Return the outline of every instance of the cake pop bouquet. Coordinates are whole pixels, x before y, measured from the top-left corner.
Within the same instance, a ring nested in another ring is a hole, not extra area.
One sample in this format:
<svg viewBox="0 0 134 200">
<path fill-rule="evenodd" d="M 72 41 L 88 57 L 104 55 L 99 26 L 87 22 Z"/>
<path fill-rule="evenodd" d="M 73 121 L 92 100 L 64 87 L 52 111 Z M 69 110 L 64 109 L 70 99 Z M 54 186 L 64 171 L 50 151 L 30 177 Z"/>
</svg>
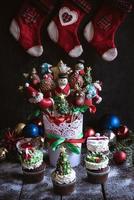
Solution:
<svg viewBox="0 0 134 200">
<path fill-rule="evenodd" d="M 43 63 L 38 69 L 34 68 L 27 78 L 25 85 L 28 101 L 41 109 L 45 131 L 45 137 L 49 145 L 48 149 L 49 153 L 50 163 L 55 167 L 60 152 L 59 148 L 61 144 L 65 144 L 69 152 L 69 159 L 72 166 L 77 166 L 80 162 L 80 158 L 81 146 L 84 141 L 83 136 L 83 113 L 87 111 L 94 114 L 96 111 L 96 107 L 95 105 L 101 103 L 102 99 L 99 93 L 102 89 L 102 82 L 98 81 L 93 82 L 91 74 L 91 66 L 85 67 L 82 62 L 77 63 L 74 67 L 70 67 L 61 61 L 55 66 L 47 63 Z"/>
</svg>

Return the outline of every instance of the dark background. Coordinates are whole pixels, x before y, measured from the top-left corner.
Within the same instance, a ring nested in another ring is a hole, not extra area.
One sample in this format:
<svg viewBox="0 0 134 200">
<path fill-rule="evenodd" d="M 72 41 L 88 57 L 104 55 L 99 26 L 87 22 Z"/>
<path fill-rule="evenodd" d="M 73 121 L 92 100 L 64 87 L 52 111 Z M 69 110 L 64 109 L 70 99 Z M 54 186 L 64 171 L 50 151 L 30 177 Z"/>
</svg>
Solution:
<svg viewBox="0 0 134 200">
<path fill-rule="evenodd" d="M 1 2 L 0 11 L 0 92 L 0 128 L 11 127 L 20 122 L 26 119 L 28 114 L 32 109 L 18 90 L 18 86 L 21 84 L 22 74 L 23 72 L 27 72 L 33 67 L 37 67 L 43 62 L 47 62 L 53 64 L 57 64 L 60 59 L 63 59 L 64 62 L 71 65 L 76 63 L 78 59 L 73 59 L 67 56 L 62 49 L 61 49 L 50 40 L 46 32 L 46 27 L 49 20 L 47 22 L 44 26 L 42 32 L 44 48 L 44 54 L 39 58 L 34 58 L 26 54 L 23 50 L 19 45 L 9 33 L 9 26 L 11 21 L 21 4 L 21 0 L 16 0 L 12 1 L 5 1 Z M 85 64 L 92 65 L 92 72 L 94 80 L 100 79 L 103 83 L 103 93 L 102 91 L 103 102 L 97 106 L 97 113 L 93 116 L 86 114 L 85 121 L 87 123 L 98 122 L 97 120 L 102 116 L 107 113 L 112 113 L 116 114 L 121 118 L 122 122 L 128 125 L 132 130 L 134 127 L 134 58 L 134 13 L 128 14 L 128 16 L 122 25 L 121 25 L 116 34 L 115 40 L 118 50 L 118 56 L 115 60 L 111 62 L 107 62 L 101 59 L 83 38 L 82 33 L 84 24 L 86 20 L 83 23 L 79 31 L 80 38 L 83 44 L 84 52 L 80 59 L 85 60 Z"/>
</svg>

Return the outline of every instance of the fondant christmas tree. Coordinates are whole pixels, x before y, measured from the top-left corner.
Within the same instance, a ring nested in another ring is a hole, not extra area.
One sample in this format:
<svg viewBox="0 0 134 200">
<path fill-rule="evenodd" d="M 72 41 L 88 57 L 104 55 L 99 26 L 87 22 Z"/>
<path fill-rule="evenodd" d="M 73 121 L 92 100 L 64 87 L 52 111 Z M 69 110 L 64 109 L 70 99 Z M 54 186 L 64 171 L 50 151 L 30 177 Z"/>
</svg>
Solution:
<svg viewBox="0 0 134 200">
<path fill-rule="evenodd" d="M 58 161 L 57 160 L 56 172 L 58 172 L 58 174 L 62 175 L 66 175 L 70 173 L 71 171 L 71 166 L 67 156 L 66 150 L 63 146 L 59 149 L 61 150 Z"/>
</svg>

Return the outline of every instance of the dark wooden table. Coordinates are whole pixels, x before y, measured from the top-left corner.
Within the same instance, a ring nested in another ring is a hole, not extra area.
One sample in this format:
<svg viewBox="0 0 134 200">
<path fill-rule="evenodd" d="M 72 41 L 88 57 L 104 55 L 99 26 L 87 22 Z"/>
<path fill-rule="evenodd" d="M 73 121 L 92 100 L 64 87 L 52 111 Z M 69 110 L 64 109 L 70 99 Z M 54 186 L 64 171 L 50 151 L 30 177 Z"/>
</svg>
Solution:
<svg viewBox="0 0 134 200">
<path fill-rule="evenodd" d="M 23 177 L 20 164 L 18 163 L 4 162 L 0 163 L 0 200 L 57 200 L 134 200 L 134 168 L 127 163 L 120 166 L 111 165 L 111 168 L 108 180 L 104 185 L 96 184 L 96 185 L 88 183 L 86 177 L 86 171 L 83 165 L 83 160 L 81 165 L 75 168 L 77 175 L 77 179 L 76 190 L 71 195 L 67 196 L 59 196 L 54 194 L 50 175 L 53 168 L 47 167 L 45 171 L 45 175 L 43 181 L 37 184 L 24 184 L 22 177 Z"/>
</svg>

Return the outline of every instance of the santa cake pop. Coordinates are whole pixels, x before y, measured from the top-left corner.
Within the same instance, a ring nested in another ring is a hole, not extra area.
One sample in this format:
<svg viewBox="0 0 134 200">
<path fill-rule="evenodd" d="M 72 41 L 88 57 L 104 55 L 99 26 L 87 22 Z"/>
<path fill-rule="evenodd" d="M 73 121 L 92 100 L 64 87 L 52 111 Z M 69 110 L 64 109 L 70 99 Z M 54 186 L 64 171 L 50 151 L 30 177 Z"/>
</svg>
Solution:
<svg viewBox="0 0 134 200">
<path fill-rule="evenodd" d="M 53 99 L 51 98 L 44 98 L 42 93 L 40 92 L 39 92 L 31 86 L 30 87 L 29 83 L 26 83 L 25 86 L 27 90 L 29 97 L 30 95 L 29 102 L 31 103 L 38 104 L 38 106 L 42 109 L 44 109 L 49 108 L 53 106 Z"/>
</svg>

